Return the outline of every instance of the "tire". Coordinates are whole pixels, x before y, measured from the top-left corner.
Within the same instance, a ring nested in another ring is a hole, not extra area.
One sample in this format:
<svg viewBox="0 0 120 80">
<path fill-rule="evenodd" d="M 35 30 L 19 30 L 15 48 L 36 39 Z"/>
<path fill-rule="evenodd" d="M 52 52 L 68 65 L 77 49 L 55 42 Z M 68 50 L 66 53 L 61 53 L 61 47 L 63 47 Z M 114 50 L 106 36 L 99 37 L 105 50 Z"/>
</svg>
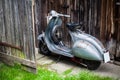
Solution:
<svg viewBox="0 0 120 80">
<path fill-rule="evenodd" d="M 46 44 L 40 41 L 39 44 L 39 50 L 41 54 L 48 55 L 51 53 L 48 48 Z"/>
<path fill-rule="evenodd" d="M 54 43 L 58 44 L 62 39 L 62 31 L 59 25 L 55 25 L 53 30 L 51 32 L 52 36 L 51 34 L 51 37 L 54 42 Z"/>
<path fill-rule="evenodd" d="M 91 70 L 95 70 L 100 66 L 101 62 L 99 61 L 88 60 L 84 60 L 84 64 L 86 64 L 88 69 Z"/>
</svg>

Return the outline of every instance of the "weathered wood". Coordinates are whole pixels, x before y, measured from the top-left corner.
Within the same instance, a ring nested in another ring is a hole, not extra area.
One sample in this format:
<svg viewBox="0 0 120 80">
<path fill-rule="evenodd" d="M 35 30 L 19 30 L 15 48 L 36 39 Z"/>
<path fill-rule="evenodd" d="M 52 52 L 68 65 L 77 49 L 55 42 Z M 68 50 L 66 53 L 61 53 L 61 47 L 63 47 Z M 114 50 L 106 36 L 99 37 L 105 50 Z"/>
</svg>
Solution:
<svg viewBox="0 0 120 80">
<path fill-rule="evenodd" d="M 100 34 L 100 38 L 103 43 L 105 43 L 105 31 L 106 27 L 105 29 L 106 25 L 106 16 L 105 18 L 106 14 L 106 0 L 102 0 L 101 7 L 101 23 Z"/>
<path fill-rule="evenodd" d="M 37 37 L 41 32 L 42 31 L 41 28 L 42 28 L 41 25 L 42 16 L 41 15 L 41 0 L 35 0 L 35 4 L 34 8 L 35 12 L 34 10 L 34 18 L 35 16 L 34 20 L 34 24 L 33 22 L 35 29 L 35 44 L 37 48 L 38 46 L 38 42 Z"/>
<path fill-rule="evenodd" d="M 113 63 L 120 66 L 120 62 L 116 61 L 113 62 Z"/>
<path fill-rule="evenodd" d="M 31 25 L 32 31 L 31 29 L 30 34 L 33 36 L 30 36 L 30 46 L 33 46 L 31 50 L 32 54 L 31 53 L 32 60 L 36 61 L 35 53 L 37 53 L 36 50 L 35 40 L 36 41 L 35 37 L 36 39 L 35 34 L 35 20 L 34 22 L 35 18 L 35 0 L 32 2 L 31 15 L 32 15 L 31 18 Z M 33 15 L 32 13 L 33 11 Z M 33 2 L 34 2 L 34 3 L 33 4 Z"/>
<path fill-rule="evenodd" d="M 102 38 L 100 38 L 104 40 L 104 41 L 108 43 L 107 46 L 107 47 L 110 51 L 111 55 L 113 55 L 115 59 L 116 58 L 120 58 L 119 42 L 120 40 L 118 39 L 120 35 L 119 34 L 119 27 L 118 27 L 120 24 L 118 24 L 115 20 L 116 17 L 119 17 L 116 15 L 120 13 L 118 13 L 118 12 L 120 9 L 117 8 L 115 4 L 115 1 L 114 0 L 110 0 L 106 2 L 101 3 L 103 4 L 107 4 L 106 5 L 102 5 L 104 12 L 106 12 L 104 16 L 106 17 L 104 18 L 100 18 L 104 21 L 105 19 L 105 22 L 103 22 L 101 23 L 107 25 L 105 26 L 104 27 L 102 31 L 104 32 L 104 35 L 105 33 L 104 39 Z M 115 13 L 117 12 L 117 14 Z"/>
<path fill-rule="evenodd" d="M 116 56 L 117 58 L 120 62 L 120 5 L 116 5 L 116 9 L 115 13 L 116 17 L 115 20 L 116 18 L 116 26 L 117 28 L 116 27 L 117 31 L 117 49 L 116 53 L 117 51 Z M 120 0 L 117 0 L 116 4 L 120 3 Z"/>
<path fill-rule="evenodd" d="M 21 48 L 8 43 L 2 42 L 0 42 L 0 46 L 3 46 L 13 48 L 17 49 L 21 51 L 23 50 Z"/>
<path fill-rule="evenodd" d="M 18 63 L 18 62 L 21 63 L 22 65 L 24 65 L 29 68 L 29 71 L 30 71 L 30 69 L 31 69 L 32 72 L 33 72 L 33 69 L 36 74 L 36 63 L 34 61 L 31 61 L 27 59 L 21 59 L 19 57 L 16 57 L 11 55 L 7 55 L 6 53 L 0 52 L 0 61 L 2 61 L 5 62 L 6 64 L 13 65 L 14 63 Z M 31 68 L 30 68 L 31 67 Z"/>
<path fill-rule="evenodd" d="M 116 18 L 115 21 L 120 21 L 120 18 Z"/>
<path fill-rule="evenodd" d="M 32 15 L 33 14 L 32 11 L 32 0 L 0 0 L 0 52 L 4 52 L 4 53 L 9 55 L 11 56 L 15 56 L 21 58 L 27 59 L 31 61 L 34 61 L 35 63 L 35 47 L 34 43 L 35 43 L 34 35 L 33 31 L 34 31 L 33 23 L 34 25 L 33 19 L 34 19 Z M 24 51 L 21 53 L 20 51 Z M 18 50 L 19 50 L 20 50 L 19 52 Z"/>
</svg>

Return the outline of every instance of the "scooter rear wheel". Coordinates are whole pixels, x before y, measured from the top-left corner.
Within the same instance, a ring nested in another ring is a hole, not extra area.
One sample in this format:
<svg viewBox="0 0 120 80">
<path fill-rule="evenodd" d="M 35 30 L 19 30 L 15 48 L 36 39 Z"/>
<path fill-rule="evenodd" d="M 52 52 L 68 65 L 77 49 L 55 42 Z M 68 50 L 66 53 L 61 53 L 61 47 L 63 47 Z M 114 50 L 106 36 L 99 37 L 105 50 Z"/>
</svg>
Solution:
<svg viewBox="0 0 120 80">
<path fill-rule="evenodd" d="M 46 44 L 40 41 L 39 44 L 39 49 L 41 54 L 48 55 L 51 53 L 48 48 Z"/>
<path fill-rule="evenodd" d="M 99 61 L 88 60 L 84 60 L 84 64 L 86 64 L 88 69 L 91 70 L 95 70 L 100 66 L 101 62 Z"/>
</svg>

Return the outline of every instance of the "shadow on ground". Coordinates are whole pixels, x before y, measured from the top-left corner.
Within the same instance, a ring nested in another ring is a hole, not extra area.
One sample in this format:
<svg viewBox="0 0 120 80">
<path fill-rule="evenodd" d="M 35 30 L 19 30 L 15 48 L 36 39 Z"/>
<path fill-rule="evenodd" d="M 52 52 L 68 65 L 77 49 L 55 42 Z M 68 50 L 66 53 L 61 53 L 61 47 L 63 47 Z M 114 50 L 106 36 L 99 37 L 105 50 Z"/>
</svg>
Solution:
<svg viewBox="0 0 120 80">
<path fill-rule="evenodd" d="M 47 56 L 40 54 L 36 54 L 37 60 L 38 65 L 48 68 L 49 70 L 56 71 L 58 73 L 62 73 L 67 70 L 72 69 L 72 72 L 70 73 L 74 74 L 78 73 L 82 70 L 86 70 L 87 69 L 83 66 L 73 62 L 68 58 L 66 57 L 55 55 L 51 55 Z M 93 72 L 100 75 L 104 76 L 108 76 L 113 77 L 120 78 L 120 66 L 115 65 L 111 63 L 107 63 L 103 64 L 103 62 L 100 67 L 96 70 L 92 71 Z"/>
</svg>

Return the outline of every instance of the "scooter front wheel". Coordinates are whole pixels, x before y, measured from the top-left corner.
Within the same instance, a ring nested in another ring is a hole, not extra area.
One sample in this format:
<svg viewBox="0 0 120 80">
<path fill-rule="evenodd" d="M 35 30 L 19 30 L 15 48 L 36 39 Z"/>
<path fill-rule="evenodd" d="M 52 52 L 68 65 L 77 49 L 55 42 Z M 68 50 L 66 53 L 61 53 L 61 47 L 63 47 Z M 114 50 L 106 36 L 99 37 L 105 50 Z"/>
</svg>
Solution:
<svg viewBox="0 0 120 80">
<path fill-rule="evenodd" d="M 48 55 L 51 53 L 48 48 L 46 44 L 40 41 L 39 44 L 39 49 L 41 54 Z"/>
<path fill-rule="evenodd" d="M 95 70 L 100 66 L 101 62 L 99 61 L 88 60 L 84 60 L 84 64 L 86 64 L 88 69 L 91 70 Z"/>
</svg>

